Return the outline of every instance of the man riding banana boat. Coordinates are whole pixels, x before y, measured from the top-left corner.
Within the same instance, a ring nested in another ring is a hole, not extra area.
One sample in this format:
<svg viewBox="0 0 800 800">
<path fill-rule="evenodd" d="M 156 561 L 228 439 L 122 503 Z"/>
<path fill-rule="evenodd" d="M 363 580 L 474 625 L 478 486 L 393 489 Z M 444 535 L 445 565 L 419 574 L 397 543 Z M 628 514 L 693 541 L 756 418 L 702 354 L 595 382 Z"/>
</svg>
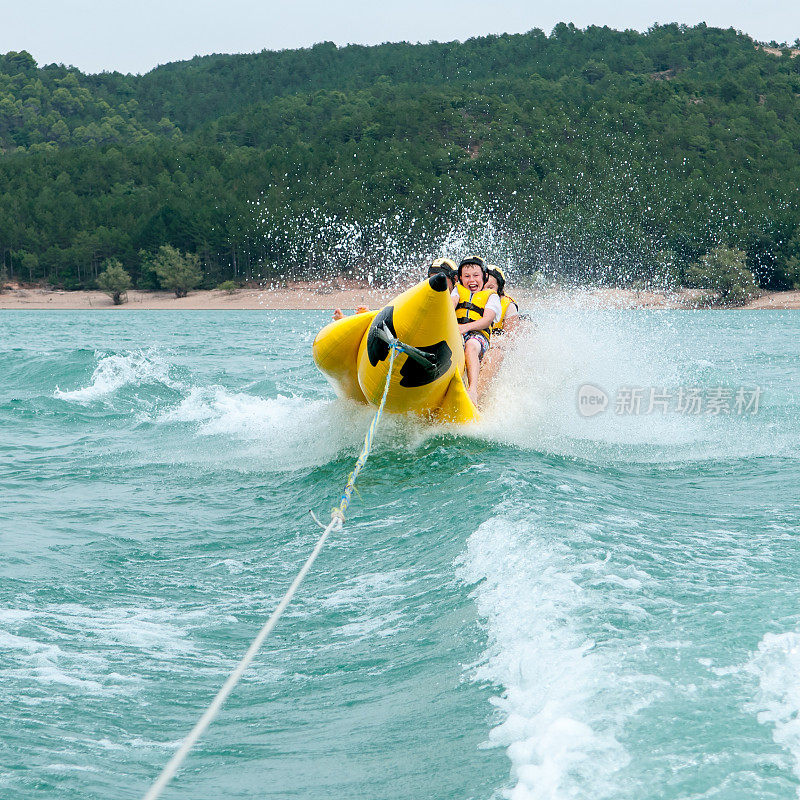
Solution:
<svg viewBox="0 0 800 800">
<path fill-rule="evenodd" d="M 346 317 L 337 309 L 334 321 L 320 331 L 313 344 L 314 361 L 340 396 L 378 406 L 386 385 L 391 347 L 397 351 L 387 393 L 386 410 L 398 413 L 414 413 L 434 421 L 464 423 L 478 420 L 477 389 L 480 364 L 490 347 L 493 330 L 507 330 L 518 312 L 516 304 L 510 297 L 503 303 L 505 276 L 499 268 L 487 265 L 480 256 L 466 256 L 458 266 L 448 258 L 437 258 L 430 266 L 427 279 L 405 291 L 377 312 L 359 308 L 355 315 Z"/>
</svg>

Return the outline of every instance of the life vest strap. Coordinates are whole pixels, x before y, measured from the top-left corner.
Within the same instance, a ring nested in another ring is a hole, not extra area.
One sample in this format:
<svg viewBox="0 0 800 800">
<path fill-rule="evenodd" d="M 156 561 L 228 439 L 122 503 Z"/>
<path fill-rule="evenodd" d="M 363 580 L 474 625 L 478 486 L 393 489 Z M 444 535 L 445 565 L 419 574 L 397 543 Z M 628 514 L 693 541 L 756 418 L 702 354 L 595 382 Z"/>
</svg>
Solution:
<svg viewBox="0 0 800 800">
<path fill-rule="evenodd" d="M 481 306 L 471 302 L 473 297 L 478 294 L 483 298 L 488 298 L 489 295 L 482 291 L 475 293 L 469 293 L 469 300 L 463 296 L 470 290 L 464 289 L 462 294 L 462 289 L 459 285 L 460 300 L 455 308 L 456 312 L 456 319 L 459 324 L 464 324 L 476 321 L 483 317 L 485 310 L 485 306 Z M 488 329 L 480 329 L 472 332 L 481 335 L 488 341 L 490 341 L 490 333 Z M 476 315 L 472 318 L 470 314 Z"/>
<path fill-rule="evenodd" d="M 485 309 L 472 303 L 464 301 L 459 303 L 456 307 L 456 312 L 459 309 L 465 309 L 468 311 L 473 311 L 477 313 L 482 317 Z"/>
</svg>

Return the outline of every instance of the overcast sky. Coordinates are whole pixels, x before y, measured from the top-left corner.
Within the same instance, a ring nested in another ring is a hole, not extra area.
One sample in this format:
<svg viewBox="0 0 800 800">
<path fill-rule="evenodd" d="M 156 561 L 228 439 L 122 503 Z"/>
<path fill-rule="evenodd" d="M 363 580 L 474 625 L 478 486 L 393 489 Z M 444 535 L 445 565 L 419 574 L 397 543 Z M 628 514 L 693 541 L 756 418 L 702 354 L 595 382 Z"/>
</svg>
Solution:
<svg viewBox="0 0 800 800">
<path fill-rule="evenodd" d="M 564 0 L 557 2 L 506 0 L 404 0 L 400 3 L 389 0 L 286 0 L 280 3 L 269 0 L 25 0 L 0 0 L 0 52 L 28 49 L 40 64 L 56 62 L 74 65 L 87 72 L 110 70 L 144 73 L 161 63 L 190 58 L 196 54 L 249 52 L 307 46 L 325 39 L 341 45 L 349 43 L 373 44 L 388 41 L 445 41 L 490 33 L 523 32 L 536 27 L 549 33 L 558 21 L 572 22 L 580 28 L 591 24 L 645 30 L 654 23 L 677 22 L 691 24 L 704 21 L 713 26 L 734 27 L 762 41 L 792 42 L 800 36 L 800 2 L 796 0 L 764 0 L 759 3 L 736 0 L 661 0 Z"/>
</svg>

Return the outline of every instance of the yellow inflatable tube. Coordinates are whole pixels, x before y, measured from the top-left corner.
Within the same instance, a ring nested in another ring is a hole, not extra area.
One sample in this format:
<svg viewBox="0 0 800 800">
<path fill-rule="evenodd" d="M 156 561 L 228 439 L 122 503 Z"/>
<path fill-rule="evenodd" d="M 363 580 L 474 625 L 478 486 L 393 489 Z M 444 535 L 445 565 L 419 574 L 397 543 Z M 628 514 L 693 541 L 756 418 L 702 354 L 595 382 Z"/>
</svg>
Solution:
<svg viewBox="0 0 800 800">
<path fill-rule="evenodd" d="M 380 402 L 386 381 L 389 359 L 388 338 L 394 337 L 411 348 L 397 353 L 385 409 L 397 413 L 412 412 L 434 421 L 461 423 L 477 421 L 479 413 L 467 394 L 462 377 L 464 370 L 464 350 L 445 276 L 435 275 L 404 292 L 379 311 L 356 314 L 331 323 L 319 332 L 313 344 L 313 355 L 316 364 L 340 396 L 377 406 Z"/>
</svg>

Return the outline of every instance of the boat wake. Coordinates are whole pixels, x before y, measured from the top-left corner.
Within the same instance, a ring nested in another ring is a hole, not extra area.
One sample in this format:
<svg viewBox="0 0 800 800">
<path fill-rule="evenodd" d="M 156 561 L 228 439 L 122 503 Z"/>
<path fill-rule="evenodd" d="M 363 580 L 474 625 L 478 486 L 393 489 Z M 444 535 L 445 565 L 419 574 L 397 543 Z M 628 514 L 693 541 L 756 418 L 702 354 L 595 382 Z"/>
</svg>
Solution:
<svg viewBox="0 0 800 800">
<path fill-rule="evenodd" d="M 607 797 L 614 791 L 613 775 L 628 762 L 628 754 L 616 737 L 622 721 L 632 712 L 620 696 L 615 669 L 574 622 L 591 599 L 575 580 L 575 567 L 570 565 L 566 549 L 536 539 L 529 525 L 503 517 L 495 517 L 482 524 L 469 538 L 466 552 L 459 560 L 459 576 L 472 586 L 478 613 L 486 628 L 489 645 L 473 675 L 476 681 L 487 681 L 503 690 L 490 700 L 503 718 L 491 731 L 487 745 L 505 747 L 512 764 L 513 787 L 504 795 L 515 800 L 535 800 L 560 797 Z"/>
</svg>

